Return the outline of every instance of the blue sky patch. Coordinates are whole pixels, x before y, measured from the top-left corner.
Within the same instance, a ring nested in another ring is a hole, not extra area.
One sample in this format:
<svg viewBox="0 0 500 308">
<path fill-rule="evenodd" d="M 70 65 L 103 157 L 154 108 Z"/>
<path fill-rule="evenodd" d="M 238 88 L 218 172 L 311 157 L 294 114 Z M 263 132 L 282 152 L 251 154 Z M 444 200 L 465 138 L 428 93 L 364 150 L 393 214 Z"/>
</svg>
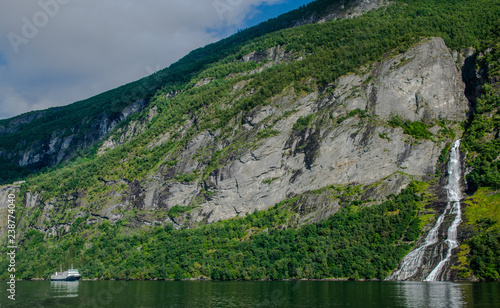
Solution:
<svg viewBox="0 0 500 308">
<path fill-rule="evenodd" d="M 5 66 L 7 63 L 2 53 L 0 51 L 0 66 Z"/>
<path fill-rule="evenodd" d="M 309 4 L 314 1 L 311 0 L 287 0 L 275 5 L 269 5 L 263 4 L 257 7 L 258 13 L 246 23 L 249 27 L 256 25 L 269 19 L 277 17 L 280 15 L 288 12 L 298 8 L 303 5 Z"/>
</svg>

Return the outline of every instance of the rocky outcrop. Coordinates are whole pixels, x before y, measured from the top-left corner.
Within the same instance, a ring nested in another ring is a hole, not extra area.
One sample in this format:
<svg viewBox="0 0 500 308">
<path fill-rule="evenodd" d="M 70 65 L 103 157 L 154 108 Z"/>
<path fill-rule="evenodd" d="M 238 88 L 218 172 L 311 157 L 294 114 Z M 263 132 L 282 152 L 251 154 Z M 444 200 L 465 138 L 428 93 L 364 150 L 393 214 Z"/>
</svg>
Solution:
<svg viewBox="0 0 500 308">
<path fill-rule="evenodd" d="M 150 103 L 146 100 L 140 100 L 126 107 L 118 113 L 111 115 L 102 114 L 91 122 L 87 127 L 85 123 L 74 123 L 74 126 L 61 130 L 55 130 L 49 138 L 44 140 L 38 140 L 29 144 L 19 144 L 13 149 L 0 151 L 0 156 L 21 166 L 36 170 L 48 166 L 54 166 L 72 157 L 79 151 L 85 150 L 97 142 L 102 140 L 115 128 L 117 124 L 133 114 L 141 111 Z M 43 112 L 36 112 L 15 118 L 8 123 L 7 127 L 0 128 L 0 134 L 15 133 L 21 125 L 26 125 L 34 119 L 43 118 Z M 82 121 L 88 121 L 88 118 Z"/>
<path fill-rule="evenodd" d="M 274 64 L 278 64 L 290 61 L 292 57 L 291 53 L 286 51 L 286 49 L 282 46 L 278 46 L 269 49 L 265 51 L 255 51 L 242 57 L 242 62 L 248 62 L 252 61 L 256 63 L 268 62 L 272 62 Z"/>
<path fill-rule="evenodd" d="M 10 120 L 5 120 L 1 121 L 0 128 L 0 135 L 6 134 L 13 133 L 17 132 L 20 126 L 28 124 L 34 120 L 40 118 L 44 115 L 44 111 L 35 111 L 18 116 Z"/>
<path fill-rule="evenodd" d="M 340 19 L 353 18 L 364 14 L 372 10 L 377 9 L 390 4 L 391 2 L 387 0 L 347 0 L 345 1 L 338 1 L 327 8 L 325 12 L 321 12 L 321 14 L 315 13 L 308 16 L 300 19 L 295 22 L 295 26 L 297 26 L 314 23 L 322 23 L 333 20 Z"/>
<path fill-rule="evenodd" d="M 464 94 L 465 88 L 461 73 L 456 64 L 452 55 L 441 38 L 435 38 L 421 42 L 404 53 L 375 64 L 370 68 L 365 68 L 368 72 L 362 76 L 356 75 L 350 75 L 338 81 L 332 99 L 343 101 L 348 111 L 358 108 L 368 110 L 371 114 L 387 120 L 396 115 L 411 121 L 422 121 L 426 122 L 440 118 L 456 121 L 463 120 L 468 109 L 467 100 Z"/>
</svg>

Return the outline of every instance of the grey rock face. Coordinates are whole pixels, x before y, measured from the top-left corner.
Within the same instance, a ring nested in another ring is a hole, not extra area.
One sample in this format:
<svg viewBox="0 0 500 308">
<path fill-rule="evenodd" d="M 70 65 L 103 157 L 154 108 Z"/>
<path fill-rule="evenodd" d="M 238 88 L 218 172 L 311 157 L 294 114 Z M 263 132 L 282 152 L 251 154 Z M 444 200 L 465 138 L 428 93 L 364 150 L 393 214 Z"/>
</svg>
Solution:
<svg viewBox="0 0 500 308">
<path fill-rule="evenodd" d="M 385 118 L 396 113 L 407 119 L 414 121 L 441 118 L 445 118 L 449 120 L 463 120 L 467 109 L 467 100 L 464 95 L 465 88 L 459 71 L 443 40 L 438 37 L 419 44 L 401 56 L 397 57 L 391 61 L 384 62 L 380 67 L 374 83 L 368 90 L 371 96 L 370 101 L 375 100 L 375 114 Z M 378 88 L 376 83 L 382 84 Z"/>
<path fill-rule="evenodd" d="M 128 127 L 123 128 L 118 131 L 119 137 L 111 136 L 106 139 L 101 146 L 98 151 L 98 155 L 102 155 L 107 151 L 115 148 L 129 141 L 141 133 L 145 131 L 146 126 L 138 121 L 133 121 L 126 126 Z"/>
<path fill-rule="evenodd" d="M 330 6 L 323 14 L 313 14 L 307 17 L 301 19 L 296 22 L 296 26 L 313 23 L 322 23 L 333 20 L 340 19 L 353 18 L 364 14 L 372 10 L 377 9 L 390 4 L 391 2 L 387 0 L 347 0 L 343 1 L 338 1 Z"/>
<path fill-rule="evenodd" d="M 242 131 L 249 134 L 268 127 L 280 133 L 259 141 L 251 149 L 243 150 L 229 156 L 220 168 L 211 172 L 208 178 L 187 183 L 174 181 L 177 174 L 203 173 L 206 166 L 193 157 L 209 149 L 223 149 L 229 145 L 229 141 L 217 140 L 216 133 L 205 131 L 193 137 L 179 154 L 176 165 L 151 176 L 148 180 L 137 184 L 121 206 L 150 210 L 170 209 L 175 205 L 196 207 L 190 211 L 188 220 L 181 219 L 178 223 L 202 222 L 209 223 L 247 214 L 257 210 L 264 210 L 289 197 L 304 194 L 299 217 L 297 223 L 313 222 L 329 216 L 338 209 L 339 203 L 306 193 L 331 185 L 346 186 L 357 184 L 367 188 L 363 199 L 383 200 L 387 195 L 400 192 L 412 179 L 426 179 L 435 174 L 435 169 L 443 144 L 427 140 L 414 140 L 400 129 L 388 126 L 385 122 L 396 114 L 405 120 L 431 122 L 436 119 L 464 120 L 467 106 L 461 74 L 442 39 L 436 38 L 423 41 L 402 54 L 387 59 L 364 70 L 362 75 L 348 75 L 338 79 L 331 94 L 326 96 L 315 91 L 304 97 L 288 95 L 276 100 L 274 104 L 257 107 L 242 119 L 241 124 L 235 124 L 235 135 Z M 297 131 L 293 128 L 298 119 L 311 114 L 315 117 L 310 126 Z M 356 109 L 365 110 L 370 116 L 365 119 L 358 116 L 346 117 L 346 113 Z M 150 145 L 156 146 L 169 139 L 171 134 L 167 133 Z M 181 130 L 192 126 L 189 120 Z M 211 191 L 208 198 L 203 190 Z M 339 123 L 342 116 L 347 118 Z"/>
<path fill-rule="evenodd" d="M 260 52 L 253 52 L 243 57 L 242 61 L 247 62 L 252 61 L 258 63 L 264 62 L 265 61 L 269 61 L 275 64 L 285 62 L 291 58 L 291 54 L 286 52 L 285 48 L 282 45 L 277 47 L 271 48 L 269 50 Z"/>
<path fill-rule="evenodd" d="M 430 140 L 410 141 L 400 128 L 395 129 L 382 124 L 396 114 L 407 120 L 428 122 L 435 119 L 464 120 L 467 106 L 461 75 L 442 39 L 434 38 L 420 43 L 403 54 L 376 64 L 362 76 L 350 75 L 338 80 L 336 89 L 328 99 L 319 99 L 316 92 L 302 99 L 290 101 L 286 109 L 274 110 L 267 107 L 261 111 L 267 116 L 270 109 L 275 114 L 282 114 L 287 110 L 299 110 L 291 116 L 278 122 L 273 128 L 280 131 L 280 135 L 264 140 L 259 147 L 230 162 L 219 170 L 210 180 L 217 194 L 190 215 L 197 221 L 205 221 L 209 223 L 268 208 L 291 195 L 296 195 L 330 185 L 369 185 L 397 174 L 403 175 L 395 185 L 387 185 L 384 190 L 371 193 L 381 197 L 398 192 L 407 185 L 409 178 L 425 179 L 434 174 L 436 165 L 442 146 Z M 328 125 L 320 127 L 310 127 L 298 133 L 291 128 L 299 118 L 315 112 L 316 117 L 329 112 L 340 115 L 357 108 L 368 110 L 372 116 L 368 121 L 355 116 L 347 119 L 339 125 Z M 253 120 L 264 118 L 257 113 L 247 122 L 254 125 Z"/>
<path fill-rule="evenodd" d="M 37 112 L 26 113 L 28 114 L 21 115 L 12 119 L 7 125 L 0 125 L 0 135 L 8 133 L 13 133 L 17 131 L 18 131 L 19 126 L 27 124 L 34 120 L 43 116 L 45 112 L 41 111 L 35 111 Z"/>
<path fill-rule="evenodd" d="M 361 68 L 362 74 L 352 74 L 339 78 L 334 85 L 322 92 L 315 91 L 305 94 L 284 93 L 265 106 L 259 106 L 227 124 L 234 131 L 228 139 L 221 138 L 220 131 L 199 131 L 182 147 L 172 154 L 176 158 L 164 157 L 164 161 L 175 160 L 175 165 L 163 165 L 145 179 L 131 183 L 124 181 L 103 183 L 112 187 L 126 185 L 126 189 L 114 189 L 97 208 L 91 209 L 89 223 L 96 223 L 102 220 L 118 221 L 131 210 L 142 211 L 135 221 L 133 226 L 172 223 L 176 228 L 192 226 L 197 223 L 210 223 L 266 209 L 288 198 L 299 196 L 293 210 L 298 213 L 290 225 L 297 225 L 319 221 L 335 213 L 342 204 L 342 200 L 330 198 L 320 190 L 330 186 L 341 187 L 358 185 L 364 189 L 358 197 L 372 204 L 383 201 L 389 194 L 397 194 L 414 179 L 428 179 L 435 175 L 438 158 L 445 143 L 428 140 L 418 140 L 404 133 L 402 129 L 388 126 L 386 122 L 396 115 L 405 120 L 431 123 L 437 119 L 456 121 L 465 120 L 467 104 L 460 72 L 441 38 L 423 40 L 403 54 L 390 57 L 367 68 Z M 196 113 L 183 124 L 156 137 L 147 147 L 152 149 L 166 142 L 176 133 L 182 137 L 194 126 Z M 116 146 L 141 132 L 141 125 L 131 123 L 115 144 L 105 146 Z M 218 163 L 216 168 L 208 169 L 208 161 L 216 151 L 227 153 Z M 175 218 L 169 217 L 168 211 L 176 205 L 189 207 L 189 211 Z M 27 198 L 30 207 L 41 206 L 42 202 L 34 194 Z M 312 115 L 309 125 L 302 127 L 295 126 L 299 118 Z M 258 137 L 258 132 L 267 129 L 274 133 L 265 137 Z M 194 175 L 194 180 L 184 181 L 179 175 Z M 364 110 L 366 116 L 349 112 L 356 109 Z M 243 87 L 236 87 L 233 93 L 236 97 Z M 241 144 L 240 148 L 231 148 L 232 143 Z M 430 131 L 438 133 L 437 126 Z M 81 203 L 82 208 L 92 206 Z M 72 207 L 81 206 L 76 202 Z"/>
<path fill-rule="evenodd" d="M 39 169 L 46 166 L 54 166 L 74 156 L 77 151 L 85 149 L 93 145 L 94 143 L 103 139 L 122 121 L 132 114 L 143 110 L 149 103 L 145 100 L 140 100 L 135 103 L 130 105 L 117 114 L 110 116 L 102 115 L 92 123 L 89 130 L 83 134 L 78 130 L 82 123 L 74 123 L 75 126 L 61 131 L 55 131 L 48 140 L 39 140 L 33 143 L 19 145 L 15 150 L 10 152 L 4 151 L 0 153 L 3 157 L 22 166 L 35 169 Z M 15 133 L 20 125 L 25 125 L 34 119 L 43 116 L 43 112 L 35 112 L 12 120 L 7 128 L 0 128 L 0 134 L 5 133 Z"/>
<path fill-rule="evenodd" d="M 367 110 L 383 119 L 389 119 L 394 115 L 398 115 L 406 120 L 427 122 L 433 119 L 441 118 L 451 120 L 463 120 L 468 108 L 468 101 L 464 94 L 465 86 L 462 80 L 462 76 L 444 42 L 441 38 L 433 38 L 420 43 L 401 55 L 396 56 L 380 63 L 374 64 L 372 69 L 362 76 L 351 75 L 339 80 L 332 99 L 342 101 L 348 111 L 358 108 Z"/>
</svg>

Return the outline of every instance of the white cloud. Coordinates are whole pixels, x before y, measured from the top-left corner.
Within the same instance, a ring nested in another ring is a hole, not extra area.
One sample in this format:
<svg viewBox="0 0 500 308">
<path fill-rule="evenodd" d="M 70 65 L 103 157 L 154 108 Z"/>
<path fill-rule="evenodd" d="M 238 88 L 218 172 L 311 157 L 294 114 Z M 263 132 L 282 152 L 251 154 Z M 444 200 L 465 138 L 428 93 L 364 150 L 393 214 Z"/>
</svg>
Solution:
<svg viewBox="0 0 500 308">
<path fill-rule="evenodd" d="M 24 95 L 16 91 L 13 87 L 9 86 L 0 86 L 0 100 L 2 100 L 2 104 L 0 106 L 0 114 L 18 114 L 26 112 L 28 110 L 36 110 L 45 109 L 53 106 L 53 102 L 49 100 L 43 98 L 39 99 L 34 103 L 29 100 L 28 95 Z"/>
<path fill-rule="evenodd" d="M 5 66 L 0 66 L 0 118 L 9 117 L 27 111 L 72 103 L 148 75 L 148 68 L 166 67 L 194 49 L 215 41 L 245 26 L 245 20 L 255 12 L 255 7 L 263 3 L 270 4 L 279 3 L 280 0 L 107 0 L 55 0 L 21 1 L 0 0 L 0 52 L 5 60 Z"/>
</svg>

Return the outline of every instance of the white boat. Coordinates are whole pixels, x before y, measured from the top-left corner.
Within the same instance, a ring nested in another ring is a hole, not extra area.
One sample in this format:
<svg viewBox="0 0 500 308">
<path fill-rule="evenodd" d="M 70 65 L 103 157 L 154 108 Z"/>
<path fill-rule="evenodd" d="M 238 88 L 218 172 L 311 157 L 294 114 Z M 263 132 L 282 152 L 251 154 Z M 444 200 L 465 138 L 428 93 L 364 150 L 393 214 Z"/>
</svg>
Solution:
<svg viewBox="0 0 500 308">
<path fill-rule="evenodd" d="M 81 276 L 78 270 L 72 268 L 64 272 L 56 272 L 53 276 L 52 274 L 50 280 L 53 281 L 75 281 L 80 279 L 82 277 Z"/>
</svg>

